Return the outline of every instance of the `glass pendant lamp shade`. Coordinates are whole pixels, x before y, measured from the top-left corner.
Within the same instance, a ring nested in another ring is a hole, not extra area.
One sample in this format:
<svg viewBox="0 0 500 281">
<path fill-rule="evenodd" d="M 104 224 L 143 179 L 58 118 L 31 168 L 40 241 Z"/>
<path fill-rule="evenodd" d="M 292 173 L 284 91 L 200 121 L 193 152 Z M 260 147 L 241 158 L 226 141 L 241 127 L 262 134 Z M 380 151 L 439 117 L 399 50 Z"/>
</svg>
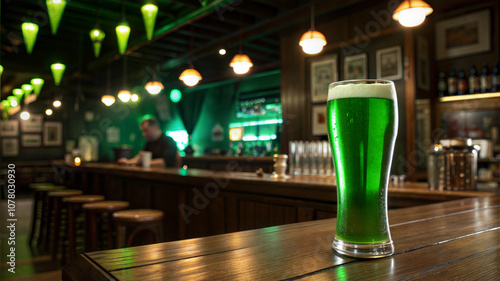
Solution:
<svg viewBox="0 0 500 281">
<path fill-rule="evenodd" d="M 24 93 L 23 89 L 19 88 L 14 88 L 12 92 L 14 97 L 17 99 L 18 104 L 20 104 L 23 96 L 24 94 Z"/>
<path fill-rule="evenodd" d="M 130 91 L 126 90 L 123 90 L 118 93 L 118 97 L 121 101 L 127 103 L 125 102 L 129 102 L 131 98 L 131 94 Z"/>
<path fill-rule="evenodd" d="M 160 93 L 160 91 L 164 89 L 164 87 L 162 83 L 157 81 L 151 81 L 146 84 L 145 88 L 150 94 L 155 95 L 159 93 Z"/>
<path fill-rule="evenodd" d="M 52 34 L 54 35 L 56 34 L 63 14 L 66 4 L 66 0 L 48 0 L 46 1 L 48 14 L 50 19 Z"/>
<path fill-rule="evenodd" d="M 157 15 L 158 11 L 158 7 L 156 5 L 152 4 L 146 4 L 141 7 L 141 10 L 145 26 L 147 38 L 149 40 L 151 40 L 153 36 L 154 28 Z"/>
<path fill-rule="evenodd" d="M 431 6 L 425 2 L 420 0 L 406 0 L 401 3 L 395 10 L 393 15 L 393 19 L 400 22 L 400 24 L 406 27 L 412 27 L 417 26 L 424 22 L 426 17 L 434 11 Z"/>
<path fill-rule="evenodd" d="M 40 78 L 35 78 L 31 80 L 30 83 L 33 87 L 34 91 L 37 96 L 37 98 L 40 94 L 42 88 L 44 84 L 44 80 Z"/>
<path fill-rule="evenodd" d="M 253 65 L 250 59 L 247 55 L 243 54 L 236 54 L 233 58 L 230 63 L 230 67 L 232 67 L 234 72 L 237 74 L 244 74 L 248 72 L 249 70 Z"/>
<path fill-rule="evenodd" d="M 170 98 L 172 102 L 176 103 L 180 101 L 182 97 L 182 95 L 181 91 L 177 89 L 172 89 L 174 90 L 171 90 L 170 94 Z"/>
<path fill-rule="evenodd" d="M 56 63 L 51 65 L 51 70 L 53 75 L 54 81 L 56 86 L 59 86 L 63 76 L 65 69 L 65 65 L 60 63 Z"/>
<path fill-rule="evenodd" d="M 300 40 L 299 44 L 302 48 L 305 53 L 310 54 L 316 54 L 322 51 L 323 48 L 327 43 L 325 36 L 321 33 L 315 30 L 310 30 L 303 34 Z"/>
<path fill-rule="evenodd" d="M 0 77 L 2 75 L 3 71 L 3 67 L 4 66 L 0 65 Z"/>
<path fill-rule="evenodd" d="M 7 96 L 7 99 L 9 103 L 10 107 L 16 107 L 19 103 L 17 97 L 13 96 L 9 96 L 8 98 Z"/>
<path fill-rule="evenodd" d="M 125 22 L 121 22 L 116 28 L 116 31 L 118 43 L 119 51 L 120 54 L 124 54 L 127 48 L 128 39 L 130 34 L 130 28 L 127 22 L 123 21 Z"/>
<path fill-rule="evenodd" d="M 30 84 L 23 84 L 21 88 L 22 88 L 24 95 L 25 99 L 26 98 L 32 93 L 34 89 L 32 85 Z"/>
<path fill-rule="evenodd" d="M 94 55 L 96 59 L 97 58 L 99 57 L 101 48 L 102 42 L 105 37 L 105 33 L 97 27 L 90 31 L 90 38 L 92 42 L 94 51 Z"/>
<path fill-rule="evenodd" d="M 115 97 L 111 95 L 104 95 L 103 97 L 102 95 L 101 101 L 107 106 L 111 106 L 115 101 Z"/>
<path fill-rule="evenodd" d="M 188 86 L 195 86 L 202 78 L 202 77 L 198 71 L 193 68 L 189 68 L 191 69 L 187 69 L 182 72 L 179 78 L 181 80 Z"/>
<path fill-rule="evenodd" d="M 22 24 L 22 32 L 26 47 L 27 53 L 31 54 L 36 41 L 39 28 L 37 24 L 29 22 L 26 22 Z"/>
</svg>

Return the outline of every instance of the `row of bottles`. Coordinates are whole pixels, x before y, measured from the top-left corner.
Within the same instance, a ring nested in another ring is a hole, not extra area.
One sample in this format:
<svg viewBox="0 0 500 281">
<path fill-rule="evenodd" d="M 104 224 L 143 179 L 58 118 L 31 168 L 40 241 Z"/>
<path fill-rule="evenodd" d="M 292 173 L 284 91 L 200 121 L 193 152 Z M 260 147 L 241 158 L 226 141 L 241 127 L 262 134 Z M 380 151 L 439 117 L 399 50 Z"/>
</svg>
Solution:
<svg viewBox="0 0 500 281">
<path fill-rule="evenodd" d="M 461 69 L 456 77 L 455 69 L 450 70 L 448 78 L 446 78 L 444 72 L 440 72 L 438 83 L 439 97 L 448 96 L 483 93 L 500 91 L 500 65 L 498 64 L 494 65 L 491 74 L 487 64 L 484 62 L 481 73 L 478 73 L 474 65 L 472 66 L 467 77 L 465 70 Z"/>
</svg>

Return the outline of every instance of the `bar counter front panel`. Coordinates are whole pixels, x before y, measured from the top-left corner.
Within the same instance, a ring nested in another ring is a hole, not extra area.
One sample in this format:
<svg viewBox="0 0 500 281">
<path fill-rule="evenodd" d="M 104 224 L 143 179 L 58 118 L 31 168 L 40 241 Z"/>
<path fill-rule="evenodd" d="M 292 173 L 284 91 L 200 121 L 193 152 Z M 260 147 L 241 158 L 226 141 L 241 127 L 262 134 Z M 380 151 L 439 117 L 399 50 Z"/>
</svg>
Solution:
<svg viewBox="0 0 500 281">
<path fill-rule="evenodd" d="M 197 169 L 152 168 L 130 167 L 100 163 L 85 163 L 80 166 L 71 166 L 58 161 L 52 164 L 68 186 L 82 189 L 85 194 L 100 194 L 105 196 L 106 200 L 122 200 L 130 202 L 130 208 L 150 208 L 164 211 L 164 234 L 163 241 L 171 241 L 189 238 L 201 237 L 264 227 L 336 217 L 336 201 L 335 178 L 323 176 L 301 176 L 288 179 L 274 179 L 268 174 L 258 178 L 255 173 L 235 172 L 239 165 L 235 162 L 228 162 L 226 171 L 212 171 Z M 389 188 L 389 208 L 396 208 L 420 205 L 472 197 L 492 195 L 491 193 L 450 191 L 429 191 L 425 183 L 406 183 L 399 186 Z"/>
</svg>

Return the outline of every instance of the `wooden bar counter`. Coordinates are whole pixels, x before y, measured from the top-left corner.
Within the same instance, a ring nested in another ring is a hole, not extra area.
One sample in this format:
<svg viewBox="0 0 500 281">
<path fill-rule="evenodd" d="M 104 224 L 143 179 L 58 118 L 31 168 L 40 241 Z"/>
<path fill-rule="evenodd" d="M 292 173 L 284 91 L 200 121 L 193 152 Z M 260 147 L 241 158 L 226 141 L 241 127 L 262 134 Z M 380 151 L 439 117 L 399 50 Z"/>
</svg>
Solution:
<svg viewBox="0 0 500 281">
<path fill-rule="evenodd" d="M 208 237 L 82 254 L 63 267 L 62 280 L 74 281 L 85 280 L 291 280 L 498 280 L 500 273 L 500 196 L 465 199 L 421 206 L 390 210 L 389 215 L 392 236 L 395 246 L 395 255 L 379 259 L 354 259 L 337 254 L 331 247 L 335 229 L 335 219 L 320 220 L 232 233 Z"/>
<path fill-rule="evenodd" d="M 80 166 L 70 166 L 60 162 L 53 162 L 56 172 L 63 177 L 66 184 L 72 187 L 81 189 L 87 194 L 103 194 L 107 200 L 122 200 L 130 202 L 130 208 L 150 208 L 165 211 L 163 241 L 169 241 L 213 235 L 292 223 L 336 217 L 336 201 L 335 178 L 323 176 L 299 176 L 288 179 L 273 179 L 269 173 L 260 178 L 254 173 L 238 172 L 238 162 L 227 162 L 225 171 L 213 171 L 197 169 L 187 169 L 126 167 L 114 164 L 94 163 L 84 163 Z M 430 191 L 425 183 L 405 183 L 389 189 L 389 208 L 397 208 L 421 205 L 459 199 L 492 195 L 493 193 L 448 191 Z"/>
</svg>

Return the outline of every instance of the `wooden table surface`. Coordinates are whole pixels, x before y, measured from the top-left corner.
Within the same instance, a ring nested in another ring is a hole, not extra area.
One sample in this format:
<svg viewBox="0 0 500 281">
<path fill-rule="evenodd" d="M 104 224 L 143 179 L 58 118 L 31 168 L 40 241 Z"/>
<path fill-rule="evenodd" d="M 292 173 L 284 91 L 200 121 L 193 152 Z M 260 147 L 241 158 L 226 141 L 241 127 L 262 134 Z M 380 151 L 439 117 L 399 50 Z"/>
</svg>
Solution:
<svg viewBox="0 0 500 281">
<path fill-rule="evenodd" d="M 82 254 L 63 267 L 63 280 L 274 280 L 498 280 L 500 273 L 500 195 L 490 197 L 472 198 L 388 211 L 391 231 L 395 246 L 395 254 L 390 257 L 366 260 L 350 258 L 337 254 L 331 247 L 335 229 L 335 219 L 330 219 L 285 225 L 186 240 Z"/>
</svg>

